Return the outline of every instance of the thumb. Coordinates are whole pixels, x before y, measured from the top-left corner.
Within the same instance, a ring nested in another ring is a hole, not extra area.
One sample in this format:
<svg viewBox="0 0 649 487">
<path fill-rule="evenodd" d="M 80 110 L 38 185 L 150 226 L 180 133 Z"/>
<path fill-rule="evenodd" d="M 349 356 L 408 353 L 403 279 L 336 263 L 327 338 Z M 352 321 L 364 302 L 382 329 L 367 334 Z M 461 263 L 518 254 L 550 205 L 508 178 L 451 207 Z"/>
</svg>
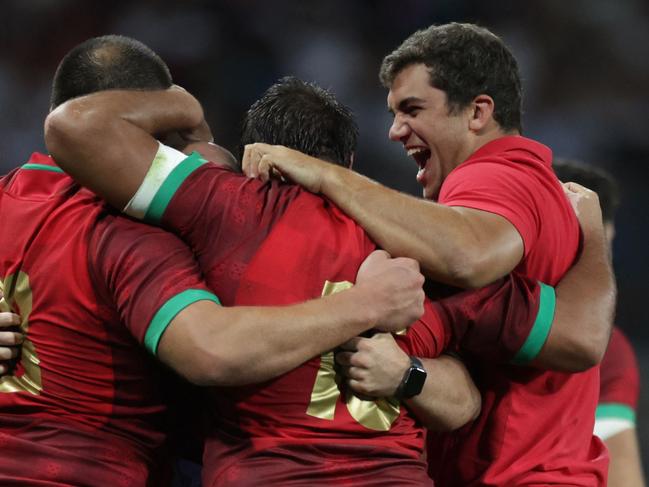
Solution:
<svg viewBox="0 0 649 487">
<path fill-rule="evenodd" d="M 358 273 L 365 271 L 375 265 L 379 265 L 381 263 L 390 259 L 390 254 L 384 250 L 375 250 L 363 261 L 359 269 Z"/>
</svg>

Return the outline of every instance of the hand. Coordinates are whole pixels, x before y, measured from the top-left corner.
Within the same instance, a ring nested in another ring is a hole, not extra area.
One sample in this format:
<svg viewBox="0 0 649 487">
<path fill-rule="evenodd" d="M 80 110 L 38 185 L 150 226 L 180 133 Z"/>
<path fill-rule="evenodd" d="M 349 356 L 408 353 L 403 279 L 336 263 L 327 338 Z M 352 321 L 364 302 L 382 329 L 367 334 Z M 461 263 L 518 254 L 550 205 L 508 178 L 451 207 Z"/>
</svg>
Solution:
<svg viewBox="0 0 649 487">
<path fill-rule="evenodd" d="M 360 266 L 356 280 L 356 287 L 367 291 L 378 315 L 375 324 L 375 329 L 386 332 L 396 332 L 405 329 L 422 316 L 424 311 L 424 293 L 422 288 L 424 281 L 424 276 L 420 273 L 417 261 L 407 258 L 390 258 L 389 254 L 381 249 L 371 253 Z"/>
<path fill-rule="evenodd" d="M 21 320 L 19 316 L 10 312 L 0 312 L 0 375 L 5 374 L 9 369 L 10 363 L 18 354 L 20 346 L 23 341 L 23 334 L 13 331 L 7 331 L 9 328 L 18 326 Z"/>
<path fill-rule="evenodd" d="M 374 398 L 394 396 L 406 371 L 410 365 L 410 360 L 408 356 L 397 344 L 390 333 L 378 333 L 370 338 L 355 337 L 341 346 L 344 351 L 336 353 L 336 361 L 341 367 L 341 372 L 345 376 L 347 384 L 353 392 L 361 396 Z"/>
<path fill-rule="evenodd" d="M 297 151 L 278 145 L 271 145 L 260 143 L 245 145 L 242 163 L 243 173 L 250 177 L 258 177 L 264 181 L 271 178 L 282 179 L 295 183 L 314 193 L 320 193 L 325 171 L 329 168 L 330 164 Z"/>
<path fill-rule="evenodd" d="M 602 216 L 598 195 L 594 192 L 585 187 L 573 182 L 568 182 L 563 184 L 564 192 L 568 198 L 577 216 L 584 235 L 587 235 L 593 232 L 601 233 L 603 236 L 604 230 Z"/>
</svg>

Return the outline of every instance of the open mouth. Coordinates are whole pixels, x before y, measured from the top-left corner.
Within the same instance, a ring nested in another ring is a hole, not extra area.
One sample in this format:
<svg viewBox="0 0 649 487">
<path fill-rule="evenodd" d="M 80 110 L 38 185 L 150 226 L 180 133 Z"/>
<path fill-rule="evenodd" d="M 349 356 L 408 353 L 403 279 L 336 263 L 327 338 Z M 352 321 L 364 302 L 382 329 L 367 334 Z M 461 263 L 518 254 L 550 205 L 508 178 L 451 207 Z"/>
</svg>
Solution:
<svg viewBox="0 0 649 487">
<path fill-rule="evenodd" d="M 421 172 L 425 167 L 427 162 L 431 154 L 430 150 L 424 147 L 414 147 L 416 148 L 407 149 L 407 154 L 414 159 L 418 166 Z"/>
</svg>

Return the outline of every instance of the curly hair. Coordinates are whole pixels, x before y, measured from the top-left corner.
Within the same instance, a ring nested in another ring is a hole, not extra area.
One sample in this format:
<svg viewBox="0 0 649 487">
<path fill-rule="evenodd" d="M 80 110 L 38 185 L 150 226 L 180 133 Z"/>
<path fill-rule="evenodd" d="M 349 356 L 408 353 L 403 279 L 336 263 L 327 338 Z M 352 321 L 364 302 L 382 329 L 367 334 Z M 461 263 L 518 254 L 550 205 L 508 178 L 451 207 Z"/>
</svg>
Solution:
<svg viewBox="0 0 649 487">
<path fill-rule="evenodd" d="M 413 64 L 423 64 L 429 68 L 430 85 L 446 93 L 450 113 L 467 107 L 475 97 L 481 94 L 487 94 L 494 99 L 494 118 L 504 131 L 516 130 L 522 133 L 521 114 L 522 94 L 520 74 L 516 60 L 502 40 L 487 29 L 471 24 L 451 23 L 442 25 L 433 25 L 426 29 L 417 31 L 409 37 L 395 50 L 384 58 L 379 75 L 381 82 L 386 88 L 390 88 L 394 80 L 403 69 Z"/>
</svg>

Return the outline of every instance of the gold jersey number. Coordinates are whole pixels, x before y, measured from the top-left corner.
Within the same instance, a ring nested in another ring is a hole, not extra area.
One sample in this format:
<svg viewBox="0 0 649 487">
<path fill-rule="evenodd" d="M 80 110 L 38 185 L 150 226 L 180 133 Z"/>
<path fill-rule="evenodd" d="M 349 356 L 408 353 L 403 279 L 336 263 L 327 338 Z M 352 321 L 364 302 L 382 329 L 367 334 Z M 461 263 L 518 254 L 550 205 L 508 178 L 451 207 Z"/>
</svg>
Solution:
<svg viewBox="0 0 649 487">
<path fill-rule="evenodd" d="M 0 289 L 4 295 L 0 302 L 0 311 L 5 312 L 13 311 L 21 316 L 20 330 L 26 337 L 29 327 L 29 319 L 32 309 L 32 293 L 28 275 L 20 270 L 17 274 L 10 274 L 0 281 Z M 25 338 L 21 348 L 21 363 L 23 371 L 22 375 L 8 375 L 0 378 L 0 393 L 28 392 L 37 396 L 42 390 L 40 363 L 34 345 L 31 341 Z"/>
<path fill-rule="evenodd" d="M 334 358 L 334 352 L 330 351 L 321 355 L 321 362 L 312 391 L 311 398 L 307 411 L 308 415 L 326 420 L 333 420 L 338 399 L 341 393 L 339 386 L 342 379 L 335 369 Z M 399 401 L 393 398 L 384 398 L 371 401 L 358 398 L 347 388 L 344 402 L 351 416 L 360 424 L 369 429 L 377 431 L 388 431 L 400 413 Z M 323 289 L 322 296 L 333 294 L 350 288 L 354 285 L 349 281 L 335 282 L 326 281 Z"/>
</svg>

